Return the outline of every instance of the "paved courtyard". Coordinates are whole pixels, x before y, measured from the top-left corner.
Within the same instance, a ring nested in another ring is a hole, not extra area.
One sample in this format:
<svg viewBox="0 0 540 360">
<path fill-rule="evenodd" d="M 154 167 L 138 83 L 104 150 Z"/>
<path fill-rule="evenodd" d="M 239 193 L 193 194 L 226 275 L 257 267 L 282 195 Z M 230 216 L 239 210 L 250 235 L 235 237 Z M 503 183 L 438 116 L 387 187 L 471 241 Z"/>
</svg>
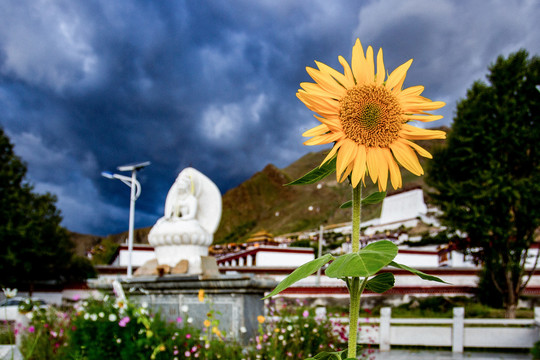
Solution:
<svg viewBox="0 0 540 360">
<path fill-rule="evenodd" d="M 502 353 L 476 352 L 465 352 L 462 354 L 455 354 L 450 351 L 433 351 L 411 350 L 392 350 L 388 352 L 375 353 L 373 359 L 378 360 L 456 360 L 465 360 L 469 359 L 480 360 L 531 360 L 532 356 L 528 354 L 518 353 Z"/>
</svg>

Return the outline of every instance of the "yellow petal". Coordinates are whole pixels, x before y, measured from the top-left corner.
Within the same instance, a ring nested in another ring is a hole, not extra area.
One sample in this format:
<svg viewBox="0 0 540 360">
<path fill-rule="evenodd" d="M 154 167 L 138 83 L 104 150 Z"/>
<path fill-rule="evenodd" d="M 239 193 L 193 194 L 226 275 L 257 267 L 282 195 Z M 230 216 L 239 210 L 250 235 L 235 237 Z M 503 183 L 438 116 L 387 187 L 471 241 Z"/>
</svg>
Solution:
<svg viewBox="0 0 540 360">
<path fill-rule="evenodd" d="M 317 61 L 315 61 L 316 65 L 317 65 L 321 72 L 334 79 L 335 82 L 340 84 L 340 87 L 345 90 L 345 85 L 347 82 L 346 76 L 340 73 L 340 72 L 325 64 Z"/>
<path fill-rule="evenodd" d="M 399 167 L 393 157 L 389 149 L 387 148 L 383 148 L 382 151 L 388 165 L 390 176 L 391 182 L 394 189 L 399 189 L 402 185 L 402 179 Z"/>
<path fill-rule="evenodd" d="M 413 60 L 411 59 L 405 63 L 401 65 L 397 68 L 389 75 L 386 83 L 386 87 L 389 89 L 395 88 L 394 87 L 403 80 L 406 75 L 407 72 L 411 65 Z"/>
<path fill-rule="evenodd" d="M 354 87 L 355 83 L 353 74 L 351 69 L 347 61 L 341 56 L 340 57 L 339 55 L 338 60 L 343 67 L 344 68 L 345 82 L 343 85 L 347 88 L 351 88 Z"/>
<path fill-rule="evenodd" d="M 402 90 L 401 93 L 400 97 L 413 96 L 417 96 L 421 94 L 424 90 L 424 86 L 422 86 L 418 85 L 420 86 L 415 86 L 407 88 Z"/>
<path fill-rule="evenodd" d="M 378 175 L 377 162 L 377 158 L 375 153 L 374 148 L 368 147 L 366 152 L 367 158 L 366 160 L 367 164 L 368 172 L 371 179 L 374 184 L 377 182 Z"/>
<path fill-rule="evenodd" d="M 368 81 L 369 82 L 373 82 L 374 80 L 375 71 L 374 67 L 373 50 L 373 49 L 370 45 L 367 49 L 366 54 L 366 66 L 365 70 L 367 75 Z"/>
<path fill-rule="evenodd" d="M 329 130 L 328 126 L 324 125 L 326 124 L 322 124 L 308 130 L 301 135 L 304 137 L 310 137 L 324 134 L 328 132 Z"/>
<path fill-rule="evenodd" d="M 322 108 L 322 109 L 334 111 L 337 113 L 339 110 L 339 101 L 332 99 L 318 96 L 307 93 L 300 89 L 296 94 L 302 99 L 307 99 L 311 103 Z"/>
<path fill-rule="evenodd" d="M 354 166 L 352 162 L 351 162 L 347 168 L 345 170 L 341 176 L 339 182 L 343 182 L 350 174 L 351 173 Z"/>
<path fill-rule="evenodd" d="M 341 141 L 338 141 L 327 155 L 323 161 L 322 160 L 321 166 L 325 164 L 325 163 L 333 158 L 335 154 L 341 146 L 343 144 L 343 140 L 339 140 Z"/>
<path fill-rule="evenodd" d="M 415 143 L 405 139 L 401 139 L 401 141 L 405 143 L 407 145 L 415 149 L 419 155 L 431 159 L 432 157 L 432 155 L 426 150 L 420 146 Z"/>
<path fill-rule="evenodd" d="M 336 94 L 339 98 L 343 92 L 344 88 L 331 76 L 316 69 L 310 67 L 306 67 L 306 70 L 310 76 L 314 79 L 319 86 L 328 92 Z"/>
<path fill-rule="evenodd" d="M 399 136 L 405 139 L 416 140 L 442 139 L 446 139 L 446 133 L 440 130 L 436 130 L 424 129 L 415 127 L 408 124 L 403 124 L 401 129 L 399 133 Z"/>
<path fill-rule="evenodd" d="M 412 173 L 418 176 L 422 175 L 424 173 L 416 155 L 413 150 L 409 147 L 398 141 L 397 141 L 389 146 L 394 156 L 398 162 Z"/>
<path fill-rule="evenodd" d="M 394 87 L 391 91 L 395 95 L 401 92 L 402 87 L 406 77 L 404 76 Z"/>
<path fill-rule="evenodd" d="M 379 85 L 383 84 L 383 83 L 385 79 L 385 70 L 383 58 L 383 53 L 382 48 L 380 48 L 377 57 L 377 72 L 375 80 L 376 80 L 376 84 Z"/>
<path fill-rule="evenodd" d="M 329 98 L 338 100 L 340 98 L 345 95 L 345 89 L 342 88 L 344 91 L 342 95 L 341 94 L 337 94 L 334 92 L 329 92 L 320 87 L 321 86 L 315 83 L 304 82 L 300 84 L 300 85 L 304 91 L 310 94 L 323 97 L 327 97 Z"/>
<path fill-rule="evenodd" d="M 353 160 L 356 155 L 357 149 L 357 145 L 353 140 L 346 139 L 338 153 L 336 165 L 336 170 L 338 174 L 341 174 L 348 166 Z"/>
<path fill-rule="evenodd" d="M 408 121 L 415 120 L 421 121 L 424 122 L 429 122 L 438 120 L 443 118 L 443 116 L 441 115 L 424 115 L 414 114 L 412 115 L 405 115 L 405 117 Z"/>
<path fill-rule="evenodd" d="M 342 132 L 343 130 L 341 124 L 341 123 L 338 118 L 324 117 L 320 117 L 316 115 L 314 115 L 317 119 L 328 127 L 330 131 L 335 132 Z"/>
<path fill-rule="evenodd" d="M 312 145 L 322 145 L 334 142 L 341 138 L 343 136 L 342 134 L 330 133 L 331 134 L 326 134 L 318 136 L 316 136 L 308 140 L 303 143 L 305 145 L 311 146 Z"/>
<path fill-rule="evenodd" d="M 377 160 L 378 180 L 379 191 L 385 191 L 387 186 L 388 176 L 388 167 L 387 162 L 382 151 L 382 148 L 371 148 Z"/>
<path fill-rule="evenodd" d="M 364 180 L 366 168 L 366 147 L 363 145 L 358 145 L 357 153 L 353 165 L 354 165 L 352 173 L 352 186 L 355 187 L 358 185 L 361 179 Z"/>
<path fill-rule="evenodd" d="M 368 80 L 366 69 L 366 61 L 361 43 L 359 39 L 357 39 L 352 51 L 352 59 L 351 61 L 352 69 L 357 85 L 363 84 L 369 81 Z"/>
</svg>

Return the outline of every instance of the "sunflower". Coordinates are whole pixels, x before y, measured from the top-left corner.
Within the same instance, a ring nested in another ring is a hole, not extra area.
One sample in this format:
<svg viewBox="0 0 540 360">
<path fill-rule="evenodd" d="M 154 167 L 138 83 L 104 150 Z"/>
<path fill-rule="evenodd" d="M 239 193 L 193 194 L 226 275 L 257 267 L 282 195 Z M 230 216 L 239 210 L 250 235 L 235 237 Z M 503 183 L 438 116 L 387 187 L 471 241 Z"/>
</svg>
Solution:
<svg viewBox="0 0 540 360">
<path fill-rule="evenodd" d="M 343 74 L 322 63 L 315 61 L 318 69 L 307 67 L 307 71 L 316 83 L 301 83 L 297 96 L 309 109 L 317 113 L 316 117 L 321 124 L 305 132 L 303 136 L 312 137 L 303 144 L 308 145 L 335 144 L 321 165 L 325 163 L 337 155 L 336 168 L 337 178 L 340 182 L 349 177 L 354 188 L 363 180 L 364 185 L 366 172 L 374 183 L 378 183 L 379 191 L 386 191 L 388 176 L 394 189 L 401 187 L 402 181 L 399 164 L 417 176 L 424 174 L 416 153 L 424 157 L 431 158 L 431 154 L 410 140 L 444 139 L 446 135 L 443 131 L 418 128 L 406 123 L 413 120 L 427 122 L 442 119 L 441 115 L 431 115 L 425 111 L 440 109 L 446 103 L 439 101 L 432 101 L 420 95 L 424 91 L 424 86 L 414 86 L 402 90 L 407 71 L 411 65 L 412 59 L 401 65 L 386 77 L 382 48 L 377 55 L 377 70 L 376 74 L 372 46 L 367 47 L 366 55 L 358 38 L 352 50 L 351 66 L 341 55 L 338 59 L 344 70 Z"/>
</svg>

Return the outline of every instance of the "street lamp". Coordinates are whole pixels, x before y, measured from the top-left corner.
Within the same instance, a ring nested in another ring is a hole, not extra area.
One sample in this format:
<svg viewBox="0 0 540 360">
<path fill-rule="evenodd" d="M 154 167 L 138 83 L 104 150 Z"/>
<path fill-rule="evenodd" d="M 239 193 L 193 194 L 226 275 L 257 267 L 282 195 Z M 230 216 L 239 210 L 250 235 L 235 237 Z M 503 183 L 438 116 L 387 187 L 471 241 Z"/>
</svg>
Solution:
<svg viewBox="0 0 540 360">
<path fill-rule="evenodd" d="M 128 278 L 132 277 L 132 260 L 133 242 L 134 222 L 135 202 L 141 194 L 141 184 L 137 181 L 136 176 L 137 171 L 151 164 L 149 161 L 137 163 L 120 166 L 116 168 L 120 171 L 131 171 L 131 177 L 107 172 L 102 172 L 101 175 L 110 179 L 118 179 L 131 188 L 130 204 L 128 246 L 128 263 L 127 274 Z"/>
</svg>

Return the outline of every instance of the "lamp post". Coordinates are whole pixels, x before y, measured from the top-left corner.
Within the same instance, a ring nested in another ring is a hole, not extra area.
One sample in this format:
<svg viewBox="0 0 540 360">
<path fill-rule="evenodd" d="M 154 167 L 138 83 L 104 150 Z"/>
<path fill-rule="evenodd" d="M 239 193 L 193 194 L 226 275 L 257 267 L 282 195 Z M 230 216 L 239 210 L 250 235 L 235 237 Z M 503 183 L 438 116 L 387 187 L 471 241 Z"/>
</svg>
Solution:
<svg viewBox="0 0 540 360">
<path fill-rule="evenodd" d="M 124 165 L 117 168 L 120 171 L 131 171 L 131 177 L 107 172 L 102 172 L 101 175 L 110 179 L 118 179 L 131 188 L 129 221 L 128 242 L 128 259 L 127 276 L 128 278 L 132 277 L 132 262 L 133 240 L 134 224 L 135 202 L 141 194 L 141 186 L 136 177 L 137 171 L 151 164 L 148 161 L 139 163 Z"/>
</svg>

